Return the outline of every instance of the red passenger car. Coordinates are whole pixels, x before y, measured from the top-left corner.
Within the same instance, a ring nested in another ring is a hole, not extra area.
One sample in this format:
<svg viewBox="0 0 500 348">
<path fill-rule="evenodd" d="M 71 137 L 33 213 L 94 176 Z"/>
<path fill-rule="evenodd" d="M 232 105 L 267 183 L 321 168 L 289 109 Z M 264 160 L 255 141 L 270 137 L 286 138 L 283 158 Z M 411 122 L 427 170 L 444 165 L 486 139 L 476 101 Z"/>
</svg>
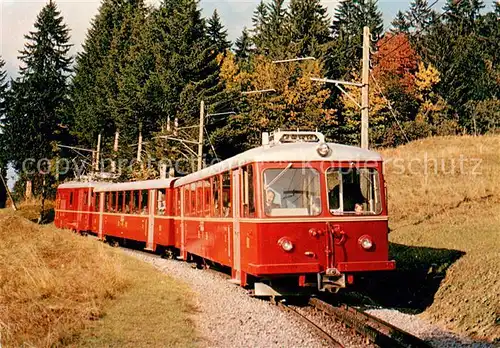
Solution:
<svg viewBox="0 0 500 348">
<path fill-rule="evenodd" d="M 147 248 L 153 250 L 159 247 L 178 251 L 182 259 L 205 259 L 231 268 L 233 281 L 243 286 L 254 285 L 256 295 L 275 295 L 306 287 L 313 287 L 321 291 L 335 291 L 351 283 L 356 273 L 395 269 L 395 262 L 388 260 L 388 218 L 381 156 L 374 152 L 354 147 L 323 142 L 325 137 L 315 132 L 278 132 L 264 138 L 263 145 L 200 171 L 178 179 L 156 180 L 132 183 L 100 185 L 94 189 L 90 205 L 99 216 L 97 230 L 92 223 L 90 227 L 102 237 L 131 239 L 144 242 Z M 60 186 L 61 195 L 68 188 Z M 70 216 L 78 216 L 79 211 Z"/>
</svg>

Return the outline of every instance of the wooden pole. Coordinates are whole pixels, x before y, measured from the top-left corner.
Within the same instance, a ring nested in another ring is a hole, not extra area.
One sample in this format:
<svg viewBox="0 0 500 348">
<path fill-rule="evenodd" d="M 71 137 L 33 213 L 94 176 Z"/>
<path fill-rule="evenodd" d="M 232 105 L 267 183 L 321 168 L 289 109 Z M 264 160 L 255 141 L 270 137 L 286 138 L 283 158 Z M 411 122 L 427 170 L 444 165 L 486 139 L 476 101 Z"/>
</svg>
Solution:
<svg viewBox="0 0 500 348">
<path fill-rule="evenodd" d="M 205 104 L 203 100 L 202 100 L 200 104 L 200 119 L 199 132 L 198 153 L 198 170 L 199 172 L 202 168 L 203 152 L 204 130 L 204 124 Z"/>
<path fill-rule="evenodd" d="M 362 93 L 361 116 L 361 147 L 368 150 L 369 144 L 369 93 L 370 51 L 370 31 L 369 27 L 365 26 L 363 34 L 363 60 L 362 83 Z"/>
<path fill-rule="evenodd" d="M 12 203 L 12 207 L 14 211 L 17 211 L 18 209 L 12 196 L 10 190 L 7 185 L 3 176 L 3 172 L 1 170 L 0 172 L 0 177 L 3 184 L 6 190 L 8 196 Z"/>
<path fill-rule="evenodd" d="M 98 137 L 98 139 L 96 153 L 95 171 L 98 172 L 100 168 L 100 158 L 101 140 L 101 134 L 99 134 Z"/>
<path fill-rule="evenodd" d="M 138 141 L 137 156 L 137 161 L 139 162 L 141 161 L 142 145 L 142 127 L 140 124 L 139 133 Z"/>
<path fill-rule="evenodd" d="M 114 153 L 114 157 L 111 163 L 111 169 L 112 173 L 116 173 L 116 158 L 118 150 L 119 142 L 119 133 L 117 130 L 115 133 L 114 145 L 113 148 Z"/>
</svg>

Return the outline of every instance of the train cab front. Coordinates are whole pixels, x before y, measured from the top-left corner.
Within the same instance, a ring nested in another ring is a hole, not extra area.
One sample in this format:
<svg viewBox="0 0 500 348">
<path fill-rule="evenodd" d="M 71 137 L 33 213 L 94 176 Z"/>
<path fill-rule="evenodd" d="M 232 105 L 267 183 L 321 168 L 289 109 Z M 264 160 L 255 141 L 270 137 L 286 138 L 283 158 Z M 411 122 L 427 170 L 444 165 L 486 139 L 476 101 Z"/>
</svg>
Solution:
<svg viewBox="0 0 500 348">
<path fill-rule="evenodd" d="M 255 229 L 257 244 L 253 254 L 249 257 L 248 272 L 270 286 L 292 280 L 300 288 L 313 288 L 318 290 L 335 292 L 353 282 L 355 274 L 363 272 L 395 270 L 395 262 L 388 259 L 388 223 L 384 185 L 381 161 L 367 162 L 338 161 L 333 162 L 267 164 L 262 166 L 261 217 Z"/>
</svg>

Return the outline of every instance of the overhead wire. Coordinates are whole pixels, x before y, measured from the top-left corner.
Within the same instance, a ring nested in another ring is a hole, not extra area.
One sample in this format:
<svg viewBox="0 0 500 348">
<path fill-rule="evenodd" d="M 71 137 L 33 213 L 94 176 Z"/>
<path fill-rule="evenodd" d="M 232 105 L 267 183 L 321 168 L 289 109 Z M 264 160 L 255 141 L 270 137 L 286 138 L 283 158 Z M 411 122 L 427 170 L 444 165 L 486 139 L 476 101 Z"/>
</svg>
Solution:
<svg viewBox="0 0 500 348">
<path fill-rule="evenodd" d="M 385 100 L 387 104 L 392 115 L 401 131 L 407 142 L 411 142 L 410 141 L 400 122 L 399 121 L 397 116 L 393 108 L 391 103 L 385 95 L 382 90 L 380 86 L 374 76 L 372 72 L 370 70 L 370 74 L 379 92 Z"/>
<path fill-rule="evenodd" d="M 210 145 L 212 150 L 214 154 L 216 159 L 219 160 L 220 160 L 216 152 L 215 147 L 214 147 L 210 137 L 208 131 L 206 127 L 204 127 L 204 129 L 205 133 Z"/>
</svg>

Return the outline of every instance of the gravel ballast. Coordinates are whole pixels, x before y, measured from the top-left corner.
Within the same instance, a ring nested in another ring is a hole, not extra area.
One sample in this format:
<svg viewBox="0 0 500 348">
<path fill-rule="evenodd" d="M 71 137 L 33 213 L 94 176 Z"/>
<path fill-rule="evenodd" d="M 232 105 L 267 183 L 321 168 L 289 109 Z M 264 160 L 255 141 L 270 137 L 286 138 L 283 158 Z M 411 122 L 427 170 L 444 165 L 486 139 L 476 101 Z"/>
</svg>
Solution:
<svg viewBox="0 0 500 348">
<path fill-rule="evenodd" d="M 198 311 L 193 318 L 204 339 L 201 346 L 208 347 L 328 347 L 328 343 L 323 339 L 307 325 L 292 315 L 281 310 L 270 302 L 250 297 L 245 289 L 230 283 L 225 275 L 212 271 L 193 269 L 190 264 L 174 260 L 162 259 L 156 256 L 141 252 L 126 250 L 126 252 L 153 265 L 161 271 L 175 278 L 188 284 L 196 295 L 195 303 Z M 339 337 L 334 337 L 347 347 L 363 347 L 362 338 L 352 335 L 346 335 L 346 331 L 339 331 Z"/>
<path fill-rule="evenodd" d="M 442 329 L 427 322 L 415 315 L 408 314 L 392 309 L 373 309 L 365 311 L 413 335 L 425 340 L 435 347 L 451 347 L 455 348 L 460 347 L 494 347 L 494 345 L 486 343 L 473 341 L 467 338 L 463 337 Z"/>
<path fill-rule="evenodd" d="M 189 263 L 166 259 L 143 252 L 124 249 L 126 253 L 151 264 L 162 272 L 187 284 L 195 294 L 195 304 L 198 312 L 192 317 L 203 339 L 202 347 L 327 347 L 329 343 L 324 340 L 312 329 L 294 316 L 279 309 L 279 307 L 266 301 L 250 297 L 246 290 L 229 282 L 227 275 L 215 271 L 194 269 Z M 436 347 L 490 347 L 491 345 L 474 342 L 438 328 L 413 315 L 405 314 L 395 310 L 383 309 L 373 309 L 368 312 L 427 341 Z M 330 332 L 339 333 L 333 337 L 346 347 L 367 347 L 366 343 L 362 337 L 354 334 L 339 323 L 304 307 L 301 311 Z"/>
</svg>

